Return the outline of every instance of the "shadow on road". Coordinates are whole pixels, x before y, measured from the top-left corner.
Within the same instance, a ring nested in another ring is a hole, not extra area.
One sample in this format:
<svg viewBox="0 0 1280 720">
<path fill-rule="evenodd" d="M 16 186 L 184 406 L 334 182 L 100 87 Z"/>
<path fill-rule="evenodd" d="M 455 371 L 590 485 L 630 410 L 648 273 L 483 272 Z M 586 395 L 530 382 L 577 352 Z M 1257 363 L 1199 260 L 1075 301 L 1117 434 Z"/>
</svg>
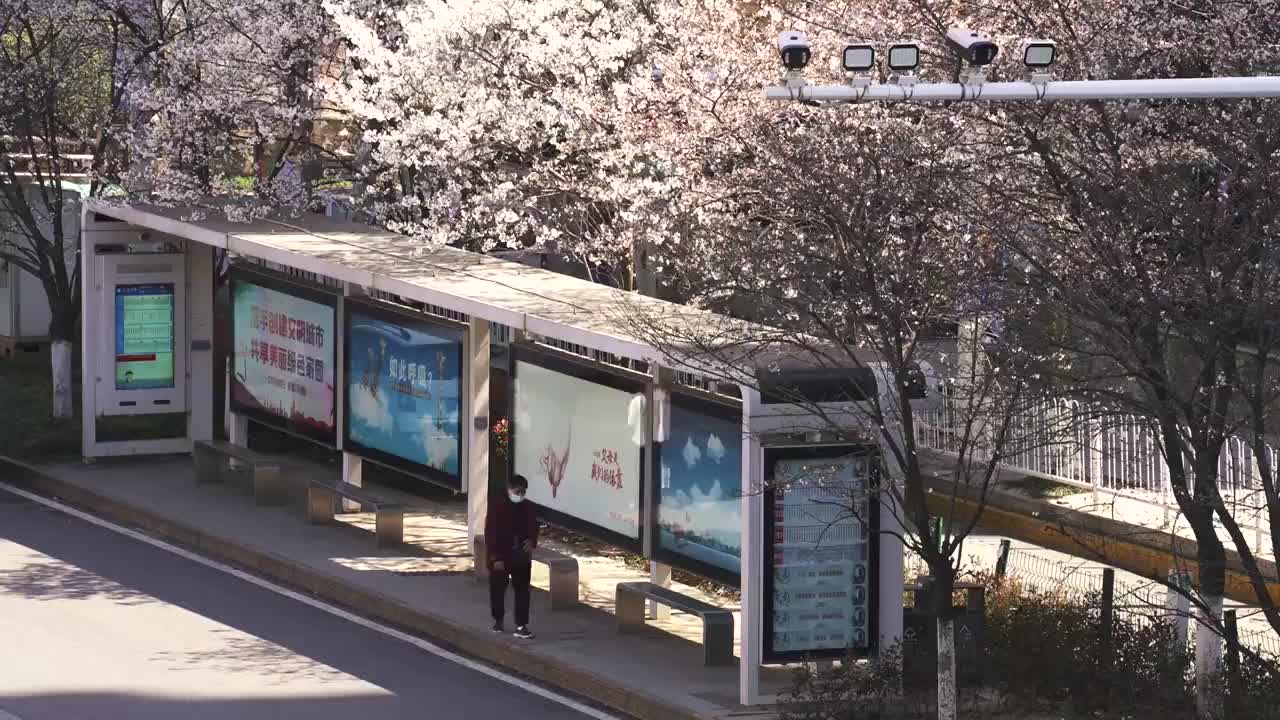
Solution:
<svg viewBox="0 0 1280 720">
<path fill-rule="evenodd" d="M 518 716 L 529 720 L 574 717 L 574 713 L 563 706 L 302 603 L 173 554 L 32 503 L 0 502 L 0 539 L 22 547 L 8 551 L 10 570 L 0 563 L 0 593 L 33 600 L 104 600 L 126 605 L 169 604 L 226 627 L 213 627 L 218 640 L 190 650 L 155 649 L 142 660 L 188 678 L 207 675 L 208 695 L 217 695 L 219 675 L 253 673 L 263 696 L 225 699 L 179 698 L 131 693 L 77 692 L 77 678 L 58 679 L 66 691 L 39 695 L 0 694 L 0 707 L 26 720 L 54 718 L 182 718 L 360 718 L 504 718 Z M 315 698 L 308 693 L 323 692 L 326 679 L 345 676 L 373 685 L 372 693 L 352 688 L 353 695 L 330 694 Z M 314 687 L 300 687 L 292 681 L 313 681 Z M 286 700 L 269 696 L 291 694 Z"/>
</svg>

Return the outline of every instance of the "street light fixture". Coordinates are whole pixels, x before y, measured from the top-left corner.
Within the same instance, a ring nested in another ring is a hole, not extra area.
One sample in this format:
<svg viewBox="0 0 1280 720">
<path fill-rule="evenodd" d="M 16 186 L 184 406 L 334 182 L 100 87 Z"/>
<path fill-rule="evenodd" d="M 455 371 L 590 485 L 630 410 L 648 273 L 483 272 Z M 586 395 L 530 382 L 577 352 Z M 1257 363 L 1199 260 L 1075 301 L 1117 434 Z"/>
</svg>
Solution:
<svg viewBox="0 0 1280 720">
<path fill-rule="evenodd" d="M 1027 70 L 1026 81 L 1038 87 L 1043 87 L 1053 79 L 1050 69 L 1056 59 L 1056 43 L 1047 39 L 1025 39 L 1020 46 L 1020 53 L 1023 63 Z"/>
<path fill-rule="evenodd" d="M 873 44 L 851 40 L 846 43 L 842 55 L 842 65 L 845 71 L 851 74 L 850 85 L 854 87 L 864 88 L 870 85 L 872 78 L 872 73 L 876 64 L 876 50 Z"/>
<path fill-rule="evenodd" d="M 919 67 L 921 54 L 919 43 L 912 41 L 895 43 L 889 46 L 887 54 L 887 63 L 890 69 L 896 72 L 903 73 L 913 72 Z"/>
<path fill-rule="evenodd" d="M 916 80 L 915 72 L 920 64 L 921 56 L 919 43 L 915 41 L 900 41 L 889 46 L 887 53 L 887 64 L 891 71 L 889 82 L 896 85 L 907 86 L 915 84 Z"/>
<path fill-rule="evenodd" d="M 875 66 L 875 47 L 869 43 L 853 41 L 849 41 L 843 50 L 842 65 L 846 71 L 861 74 L 869 73 Z"/>
<path fill-rule="evenodd" d="M 1022 42 L 1021 51 L 1024 65 L 1033 70 L 1046 70 L 1053 65 L 1056 59 L 1056 42 L 1046 39 L 1027 39 Z"/>
</svg>

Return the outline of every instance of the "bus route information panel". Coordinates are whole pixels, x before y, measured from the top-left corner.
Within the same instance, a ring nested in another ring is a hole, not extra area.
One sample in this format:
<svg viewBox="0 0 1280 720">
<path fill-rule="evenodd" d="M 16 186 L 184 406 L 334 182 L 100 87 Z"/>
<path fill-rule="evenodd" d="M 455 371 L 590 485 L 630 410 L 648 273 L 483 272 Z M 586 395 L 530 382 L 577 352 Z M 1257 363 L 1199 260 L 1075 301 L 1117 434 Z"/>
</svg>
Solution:
<svg viewBox="0 0 1280 720">
<path fill-rule="evenodd" d="M 765 662 L 782 662 L 869 654 L 874 650 L 876 606 L 875 529 L 879 506 L 872 493 L 877 456 L 862 446 L 797 447 L 798 453 L 779 452 L 765 462 L 772 476 L 767 504 L 767 566 L 765 595 L 767 624 Z"/>
</svg>

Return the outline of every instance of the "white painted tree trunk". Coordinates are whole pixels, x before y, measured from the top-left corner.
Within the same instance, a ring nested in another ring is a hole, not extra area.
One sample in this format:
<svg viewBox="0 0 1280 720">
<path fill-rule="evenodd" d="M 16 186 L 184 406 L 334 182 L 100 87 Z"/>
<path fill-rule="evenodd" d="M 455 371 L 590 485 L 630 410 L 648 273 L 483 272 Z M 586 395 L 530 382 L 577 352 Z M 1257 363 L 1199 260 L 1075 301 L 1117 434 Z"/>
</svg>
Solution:
<svg viewBox="0 0 1280 720">
<path fill-rule="evenodd" d="M 956 655 L 954 621 L 951 617 L 938 619 L 937 626 L 938 720 L 956 720 L 958 704 L 956 678 Z"/>
<path fill-rule="evenodd" d="M 1197 717 L 1203 720 L 1222 720 L 1224 711 L 1222 673 L 1223 663 L 1223 639 L 1216 628 L 1222 628 L 1223 600 L 1221 596 L 1202 596 L 1207 608 L 1197 619 L 1195 642 L 1196 659 L 1195 664 Z"/>
<path fill-rule="evenodd" d="M 68 340 L 54 340 L 51 345 L 52 416 L 58 418 L 70 418 L 73 414 L 72 343 Z"/>
</svg>

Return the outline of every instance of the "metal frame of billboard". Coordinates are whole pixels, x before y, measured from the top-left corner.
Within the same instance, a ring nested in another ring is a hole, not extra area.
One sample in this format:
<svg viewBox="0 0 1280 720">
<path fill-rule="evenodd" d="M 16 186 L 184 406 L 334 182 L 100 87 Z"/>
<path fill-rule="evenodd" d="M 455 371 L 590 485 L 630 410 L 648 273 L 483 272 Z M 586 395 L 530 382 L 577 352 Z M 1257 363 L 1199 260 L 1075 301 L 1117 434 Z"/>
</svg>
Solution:
<svg viewBox="0 0 1280 720">
<path fill-rule="evenodd" d="M 826 444 L 767 446 L 763 448 L 766 489 L 764 495 L 763 610 L 763 634 L 762 663 L 767 664 L 780 664 L 845 658 L 854 655 L 858 657 L 872 657 L 878 652 L 880 596 L 879 561 L 880 506 L 878 501 L 869 500 L 867 516 L 862 522 L 867 526 L 868 542 L 867 574 L 868 580 L 867 628 L 868 645 L 865 649 L 845 648 L 805 651 L 774 651 L 773 646 L 775 609 L 774 604 L 775 510 L 776 496 L 773 486 L 775 463 L 780 460 L 797 459 L 829 459 L 851 454 L 863 454 L 871 457 L 867 489 L 871 499 L 879 486 L 880 450 L 877 445 L 865 443 Z"/>
<path fill-rule="evenodd" d="M 344 342 L 340 382 L 344 383 L 342 432 L 343 450 L 416 479 L 431 483 L 458 492 L 464 491 L 462 475 L 464 452 L 463 436 L 467 430 L 464 420 L 468 415 L 470 403 L 463 388 L 467 372 L 465 346 L 467 325 L 375 299 L 349 297 L 345 299 L 342 323 Z M 384 321 L 397 324 L 406 322 L 428 327 L 427 331 L 446 336 L 456 336 L 458 359 L 459 432 L 457 442 L 460 472 L 458 476 L 452 476 L 445 472 L 360 443 L 352 439 L 350 431 L 350 398 L 351 324 L 353 312 L 360 312 Z"/>
<path fill-rule="evenodd" d="M 334 370 L 335 383 L 334 392 L 335 427 L 331 433 L 316 432 L 302 428 L 286 418 L 242 405 L 236 402 L 234 389 L 230 393 L 230 410 L 261 424 L 330 449 L 337 449 L 337 385 L 343 377 L 338 366 L 337 339 L 336 334 L 340 328 L 337 315 L 338 296 L 333 290 L 303 283 L 295 279 L 259 267 L 236 264 L 231 269 L 228 278 L 231 300 L 231 320 L 230 325 L 231 355 L 227 361 L 232 369 L 231 378 L 235 379 L 234 366 L 236 345 L 235 300 L 235 282 L 245 282 L 328 307 L 333 313 L 334 339 L 330 361 Z"/>
<path fill-rule="evenodd" d="M 660 540 L 659 518 L 661 505 L 661 481 L 652 482 L 649 497 L 653 511 L 646 525 L 646 531 L 652 533 L 652 560 L 737 588 L 741 586 L 741 570 L 735 573 L 662 547 Z M 741 401 L 704 392 L 698 392 L 683 388 L 672 388 L 669 397 L 672 405 L 697 414 L 705 415 L 735 423 L 741 435 L 742 417 Z M 655 470 L 654 478 L 660 477 L 662 450 L 666 443 L 654 441 L 653 446 L 652 466 Z"/>
<path fill-rule="evenodd" d="M 515 409 L 519 362 L 524 362 L 581 380 L 624 392 L 643 394 L 647 397 L 646 416 L 652 412 L 652 400 L 648 377 L 621 368 L 613 369 L 548 347 L 513 342 L 510 346 L 510 407 Z M 650 460 L 642 447 L 636 474 L 637 479 L 636 500 L 639 515 L 639 537 L 632 538 L 583 519 L 539 505 L 539 515 L 549 523 L 563 529 L 592 537 L 632 552 L 642 553 L 644 537 L 650 519 L 645 515 L 644 498 L 647 491 L 646 470 Z M 516 445 L 520 440 L 518 422 L 513 411 L 510 418 L 510 446 L 507 459 L 508 478 L 515 474 Z"/>
</svg>

